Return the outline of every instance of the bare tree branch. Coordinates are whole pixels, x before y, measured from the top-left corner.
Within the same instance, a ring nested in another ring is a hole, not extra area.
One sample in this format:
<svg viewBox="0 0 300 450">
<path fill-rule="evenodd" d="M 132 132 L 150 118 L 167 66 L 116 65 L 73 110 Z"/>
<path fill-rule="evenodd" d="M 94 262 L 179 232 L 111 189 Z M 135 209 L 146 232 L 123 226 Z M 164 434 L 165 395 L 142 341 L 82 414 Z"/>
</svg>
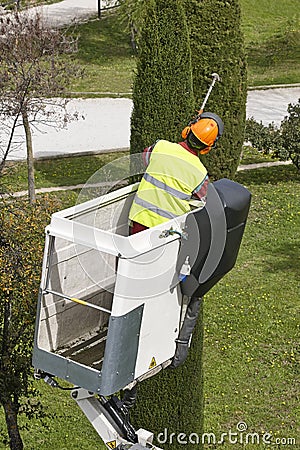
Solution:
<svg viewBox="0 0 300 450">
<path fill-rule="evenodd" d="M 46 125 L 57 128 L 64 127 L 69 121 L 78 119 L 78 115 L 68 113 L 66 109 L 67 103 L 67 89 L 74 78 L 82 76 L 82 72 L 72 60 L 72 55 L 77 52 L 77 37 L 63 30 L 53 29 L 44 23 L 39 13 L 33 15 L 27 11 L 16 12 L 6 16 L 0 16 L 0 116 L 5 117 L 10 117 L 14 118 L 4 157 L 0 165 L 0 173 L 2 171 L 12 146 L 14 133 L 19 117 L 22 117 L 26 140 L 28 165 L 30 169 L 28 173 L 29 201 L 34 203 L 34 171 L 32 139 L 32 125 L 37 124 Z"/>
</svg>

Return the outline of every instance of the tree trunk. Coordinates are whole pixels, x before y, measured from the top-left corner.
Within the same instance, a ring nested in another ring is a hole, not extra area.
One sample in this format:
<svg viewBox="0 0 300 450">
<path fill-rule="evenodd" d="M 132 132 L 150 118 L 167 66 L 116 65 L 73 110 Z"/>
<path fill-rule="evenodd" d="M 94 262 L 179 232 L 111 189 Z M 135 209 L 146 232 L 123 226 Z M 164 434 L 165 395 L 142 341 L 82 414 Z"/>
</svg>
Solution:
<svg viewBox="0 0 300 450">
<path fill-rule="evenodd" d="M 5 416 L 10 442 L 10 446 L 11 450 L 23 450 L 23 445 L 22 440 L 19 432 L 17 420 L 17 407 L 15 403 L 2 391 L 1 393 L 0 404 L 2 404 L 4 408 Z M 4 305 L 3 324 L 2 334 L 1 339 L 2 343 L 1 350 L 0 371 L 1 377 L 5 377 L 5 373 L 7 374 L 5 367 L 5 360 L 9 360 L 9 354 L 8 343 L 10 338 L 9 336 L 9 332 L 11 316 L 11 301 L 6 301 Z"/>
<path fill-rule="evenodd" d="M 19 431 L 17 420 L 17 412 L 15 404 L 10 400 L 12 399 L 8 399 L 2 402 L 4 408 L 5 416 L 10 442 L 10 450 L 23 450 L 23 443 Z"/>
<path fill-rule="evenodd" d="M 23 124 L 24 128 L 26 137 L 27 158 L 28 180 L 28 193 L 30 205 L 36 202 L 35 187 L 34 166 L 33 149 L 32 138 L 30 126 L 26 109 L 22 109 L 22 114 Z"/>
<path fill-rule="evenodd" d="M 136 26 L 135 26 L 134 22 L 131 22 L 130 25 L 131 44 L 132 49 L 135 53 L 137 50 L 137 40 L 136 42 L 137 31 L 138 31 Z"/>
<path fill-rule="evenodd" d="M 17 125 L 17 122 L 19 118 L 19 113 L 18 113 L 15 118 L 12 126 L 7 147 L 2 158 L 2 160 L 0 164 L 0 175 L 5 165 L 6 161 L 8 156 L 11 149 L 12 144 L 13 140 L 14 133 Z"/>
</svg>

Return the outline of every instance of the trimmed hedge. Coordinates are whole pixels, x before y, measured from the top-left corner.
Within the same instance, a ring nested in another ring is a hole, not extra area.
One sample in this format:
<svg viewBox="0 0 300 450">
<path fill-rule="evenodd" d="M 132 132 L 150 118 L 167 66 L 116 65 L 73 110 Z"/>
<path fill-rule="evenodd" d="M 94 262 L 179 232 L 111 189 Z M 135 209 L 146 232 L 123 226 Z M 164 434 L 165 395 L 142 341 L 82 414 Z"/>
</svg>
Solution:
<svg viewBox="0 0 300 450">
<path fill-rule="evenodd" d="M 235 173 L 239 163 L 244 139 L 247 87 L 247 73 L 243 38 L 240 26 L 241 22 L 239 0 L 184 0 L 190 33 L 190 41 L 192 57 L 193 75 L 193 85 L 196 102 L 199 109 L 212 79 L 211 74 L 216 71 L 222 79 L 221 83 L 217 81 L 204 110 L 215 112 L 223 119 L 225 126 L 224 134 L 217 144 L 216 148 L 203 158 L 203 162 L 207 168 L 209 173 L 213 178 L 232 177 Z"/>
</svg>

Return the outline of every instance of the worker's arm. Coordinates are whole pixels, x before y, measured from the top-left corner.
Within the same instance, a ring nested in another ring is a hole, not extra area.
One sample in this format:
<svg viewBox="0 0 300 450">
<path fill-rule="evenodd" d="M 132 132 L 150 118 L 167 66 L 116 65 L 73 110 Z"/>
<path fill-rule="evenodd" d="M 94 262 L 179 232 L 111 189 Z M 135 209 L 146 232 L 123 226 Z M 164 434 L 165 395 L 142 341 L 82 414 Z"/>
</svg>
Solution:
<svg viewBox="0 0 300 450">
<path fill-rule="evenodd" d="M 193 192 L 192 194 L 192 198 L 206 202 L 207 191 L 209 182 L 209 178 L 207 174 L 206 176 Z"/>
<path fill-rule="evenodd" d="M 200 184 L 194 191 L 192 194 L 191 201 L 190 199 L 189 204 L 192 210 L 196 208 L 201 208 L 205 206 L 206 203 L 207 187 L 208 189 L 209 179 L 207 175 Z"/>
<path fill-rule="evenodd" d="M 145 167 L 147 167 L 149 163 L 151 155 L 151 153 L 155 145 L 156 144 L 154 144 L 150 146 L 145 148 L 143 151 L 142 158 L 143 156 L 143 160 Z"/>
</svg>

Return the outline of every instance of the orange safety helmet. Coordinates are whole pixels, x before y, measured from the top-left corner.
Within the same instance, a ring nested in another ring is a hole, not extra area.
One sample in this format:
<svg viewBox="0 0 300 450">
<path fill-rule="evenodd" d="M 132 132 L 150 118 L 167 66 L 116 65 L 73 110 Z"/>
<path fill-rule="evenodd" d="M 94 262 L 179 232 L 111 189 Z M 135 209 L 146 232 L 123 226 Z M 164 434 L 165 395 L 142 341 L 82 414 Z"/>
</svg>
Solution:
<svg viewBox="0 0 300 450">
<path fill-rule="evenodd" d="M 187 140 L 190 146 L 195 149 L 199 150 L 200 154 L 204 154 L 208 153 L 215 144 L 222 134 L 224 130 L 224 124 L 221 118 L 217 114 L 209 112 L 204 112 L 191 122 L 182 132 L 182 137 Z"/>
</svg>

